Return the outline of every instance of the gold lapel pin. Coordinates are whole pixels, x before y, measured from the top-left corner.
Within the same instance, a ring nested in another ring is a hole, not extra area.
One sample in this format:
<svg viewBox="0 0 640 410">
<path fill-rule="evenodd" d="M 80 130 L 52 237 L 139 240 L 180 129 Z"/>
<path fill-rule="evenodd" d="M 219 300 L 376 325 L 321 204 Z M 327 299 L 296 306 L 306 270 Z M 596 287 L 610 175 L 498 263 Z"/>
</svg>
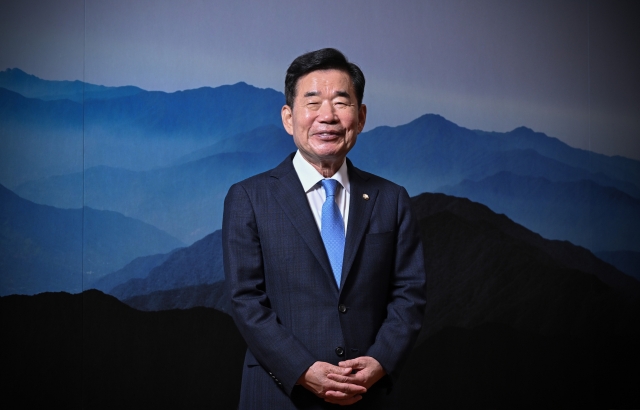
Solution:
<svg viewBox="0 0 640 410">
<path fill-rule="evenodd" d="M 363 194 L 362 196 L 364 200 L 369 200 L 369 198 L 368 194 Z"/>
</svg>

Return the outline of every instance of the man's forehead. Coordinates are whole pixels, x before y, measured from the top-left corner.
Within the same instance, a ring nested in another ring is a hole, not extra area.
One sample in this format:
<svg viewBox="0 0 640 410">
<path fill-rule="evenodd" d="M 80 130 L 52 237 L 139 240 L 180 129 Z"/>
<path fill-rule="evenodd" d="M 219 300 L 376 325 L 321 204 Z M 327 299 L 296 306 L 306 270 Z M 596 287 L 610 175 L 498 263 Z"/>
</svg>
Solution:
<svg viewBox="0 0 640 410">
<path fill-rule="evenodd" d="M 341 95 L 345 92 L 350 94 L 355 92 L 353 82 L 348 72 L 337 69 L 328 69 L 324 70 L 315 70 L 307 73 L 299 78 L 296 84 L 296 94 L 304 96 L 308 94 L 319 95 L 322 91 L 322 87 L 326 86 L 328 81 L 335 81 L 337 78 L 339 82 L 344 82 L 344 89 L 337 90 Z"/>
</svg>

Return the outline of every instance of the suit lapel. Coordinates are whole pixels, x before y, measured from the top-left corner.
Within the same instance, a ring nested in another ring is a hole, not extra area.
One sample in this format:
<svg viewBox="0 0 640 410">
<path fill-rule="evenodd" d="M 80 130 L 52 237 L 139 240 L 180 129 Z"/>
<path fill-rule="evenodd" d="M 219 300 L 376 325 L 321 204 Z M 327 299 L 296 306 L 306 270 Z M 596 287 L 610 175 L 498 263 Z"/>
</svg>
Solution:
<svg viewBox="0 0 640 410">
<path fill-rule="evenodd" d="M 342 289 L 346 279 L 351 269 L 361 242 L 368 226 L 378 193 L 378 189 L 370 186 L 368 182 L 369 178 L 367 174 L 354 167 L 351 162 L 347 158 L 348 164 L 350 189 L 351 193 L 347 234 L 345 244 L 345 250 L 340 290 Z"/>
<path fill-rule="evenodd" d="M 293 154 L 271 172 L 270 189 L 285 214 L 294 226 L 333 283 L 335 282 L 330 263 L 319 231 L 300 181 L 291 162 Z"/>
</svg>

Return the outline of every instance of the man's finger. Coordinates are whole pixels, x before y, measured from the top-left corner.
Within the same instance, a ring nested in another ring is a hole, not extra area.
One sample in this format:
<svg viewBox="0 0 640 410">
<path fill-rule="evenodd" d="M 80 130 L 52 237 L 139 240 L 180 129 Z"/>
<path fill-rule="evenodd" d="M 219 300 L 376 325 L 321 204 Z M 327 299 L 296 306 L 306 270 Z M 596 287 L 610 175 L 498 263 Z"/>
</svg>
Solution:
<svg viewBox="0 0 640 410">
<path fill-rule="evenodd" d="M 334 391 L 328 391 L 325 395 L 324 400 L 330 403 L 342 405 L 350 405 L 355 403 L 362 399 L 362 395 L 356 395 L 352 396 L 344 395 L 345 394 L 340 392 Z"/>
<path fill-rule="evenodd" d="M 342 368 L 350 368 L 353 370 L 361 369 L 365 367 L 365 365 L 362 361 L 357 358 L 356 359 L 352 359 L 345 361 L 339 362 L 339 367 Z"/>
<path fill-rule="evenodd" d="M 350 377 L 349 375 L 345 375 L 334 373 L 329 373 L 328 375 L 327 373 L 327 378 L 336 382 L 345 383 L 349 383 L 350 381 Z"/>
<path fill-rule="evenodd" d="M 348 395 L 360 394 L 364 394 L 367 390 L 365 387 L 359 384 L 339 382 L 331 379 L 331 383 L 327 385 L 327 391 L 331 391 L 342 392 Z"/>
<path fill-rule="evenodd" d="M 352 371 L 351 367 L 345 366 L 332 366 L 327 369 L 327 374 L 335 374 L 346 375 L 351 373 Z"/>
<path fill-rule="evenodd" d="M 365 383 L 365 378 L 361 372 L 356 373 L 347 376 L 342 376 L 334 374 L 327 375 L 327 378 L 331 380 L 336 382 L 343 383 L 360 386 L 366 388 L 364 385 Z"/>
</svg>

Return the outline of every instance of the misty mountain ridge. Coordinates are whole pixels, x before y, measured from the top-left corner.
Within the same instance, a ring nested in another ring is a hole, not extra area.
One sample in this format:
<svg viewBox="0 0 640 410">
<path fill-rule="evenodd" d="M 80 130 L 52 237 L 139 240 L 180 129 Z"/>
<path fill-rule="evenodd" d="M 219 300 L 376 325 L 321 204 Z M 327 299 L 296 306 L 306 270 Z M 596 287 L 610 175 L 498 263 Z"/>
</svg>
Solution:
<svg viewBox="0 0 640 410">
<path fill-rule="evenodd" d="M 23 182 L 67 173 L 101 165 L 136 170 L 146 170 L 169 165 L 181 157 L 230 136 L 269 124 L 281 124 L 279 112 L 285 97 L 273 89 L 260 89 L 241 82 L 214 88 L 207 87 L 171 93 L 144 90 L 103 99 L 93 99 L 77 102 L 67 99 L 45 101 L 37 98 L 30 98 L 4 88 L 0 88 L 0 133 L 5 149 L 0 151 L 0 182 L 13 188 Z M 77 164 L 70 170 L 68 164 Z"/>
<path fill-rule="evenodd" d="M 161 254 L 137 258 L 119 270 L 103 277 L 91 287 L 113 295 L 136 309 L 148 311 L 179 309 L 187 309 L 200 306 L 212 308 L 229 313 L 229 300 L 224 295 L 224 275 L 222 254 L 221 231 L 218 230 L 186 248 L 178 249 L 166 254 Z"/>
<path fill-rule="evenodd" d="M 261 89 L 241 83 L 213 88 L 208 87 L 171 93 L 150 91 L 131 96 L 109 100 L 91 101 L 85 104 L 85 163 L 87 167 L 102 165 L 137 170 L 146 170 L 158 167 L 164 167 L 174 162 L 180 157 L 239 133 L 270 124 L 280 124 L 279 111 L 284 98 L 282 94 L 270 89 Z"/>
<path fill-rule="evenodd" d="M 217 154 L 228 153 L 262 153 L 266 155 L 275 155 L 278 159 L 287 153 L 297 151 L 292 136 L 287 133 L 281 125 L 268 125 L 266 126 L 257 128 L 250 131 L 241 133 L 217 142 L 212 145 L 193 152 L 177 160 L 174 165 L 178 165 L 212 156 Z"/>
<path fill-rule="evenodd" d="M 220 228 L 222 221 L 223 201 L 230 185 L 277 165 L 295 149 L 291 136 L 270 125 L 251 133 L 241 134 L 240 140 L 258 148 L 258 152 L 225 152 L 164 168 L 138 172 L 108 167 L 89 168 L 85 172 L 48 178 L 23 184 L 16 188 L 17 193 L 38 203 L 49 204 L 62 208 L 69 207 L 79 200 L 83 200 L 86 205 L 98 209 L 113 210 L 153 225 L 189 244 Z M 74 188 L 82 183 L 84 191 L 78 191 Z"/>
<path fill-rule="evenodd" d="M 86 289 L 96 289 L 106 293 L 113 288 L 118 285 L 132 279 L 142 279 L 146 278 L 150 271 L 155 267 L 160 265 L 166 261 L 172 253 L 181 248 L 178 248 L 168 253 L 151 255 L 138 257 L 134 259 L 122 268 L 101 277 L 86 284 Z"/>
<path fill-rule="evenodd" d="M 474 131 L 459 126 L 439 115 L 426 114 L 409 123 L 395 127 L 379 127 L 360 135 L 357 144 L 349 155 L 355 164 L 367 164 L 367 170 L 388 178 L 406 187 L 411 195 L 434 190 L 441 186 L 455 184 L 465 179 L 476 180 L 492 175 L 502 170 L 528 175 L 532 172 L 541 173 L 544 169 L 547 177 L 556 181 L 583 179 L 594 179 L 600 183 L 615 187 L 637 197 L 640 190 L 640 161 L 617 157 L 610 157 L 570 147 L 556 138 L 521 127 L 506 133 Z"/>
<path fill-rule="evenodd" d="M 182 158 L 175 166 L 137 173 L 105 167 L 90 168 L 84 174 L 68 175 L 22 184 L 15 191 L 34 201 L 67 208 L 74 199 L 74 186 L 85 180 L 84 200 L 87 205 L 99 209 L 111 209 L 155 225 L 189 244 L 221 226 L 222 200 L 228 188 L 232 183 L 275 166 L 294 148 L 291 137 L 278 126 L 269 125 L 225 139 Z M 350 157 L 356 165 L 399 183 L 415 194 L 429 190 L 448 192 L 446 186 L 454 186 L 462 181 L 481 181 L 503 172 L 523 176 L 542 177 L 551 181 L 580 183 L 588 179 L 603 187 L 611 187 L 637 198 L 639 188 L 630 182 L 622 181 L 601 172 L 591 173 L 587 164 L 580 168 L 543 156 L 532 148 L 488 151 L 492 146 L 498 145 L 494 136 L 464 129 L 436 115 L 426 115 L 407 125 L 396 127 L 381 127 L 362 134 Z M 601 214 L 600 226 L 607 229 L 599 240 L 609 242 L 605 245 L 582 241 L 575 242 L 595 250 L 629 249 L 621 243 L 628 237 L 617 237 L 617 231 L 606 227 L 615 225 L 616 213 Z M 554 232 L 542 231 L 548 237 L 559 239 L 583 238 L 575 224 L 554 223 Z M 541 207 L 527 214 L 527 219 L 505 212 L 536 231 L 545 221 L 540 215 L 547 208 Z M 626 208 L 624 195 L 610 195 L 609 209 Z M 584 214 L 589 203 L 575 196 L 571 205 Z M 494 206 L 493 192 L 489 190 L 486 198 L 472 197 L 478 201 Z M 523 201 L 516 195 L 526 195 L 526 184 L 522 192 L 514 193 L 513 202 Z M 600 161 L 614 163 L 608 168 L 615 169 L 617 159 L 608 157 Z M 522 139 L 530 130 L 520 129 L 516 134 Z M 389 146 L 388 140 L 398 140 L 404 143 Z M 579 162 L 582 154 L 576 153 L 573 163 Z M 178 217 L 169 221 L 166 217 L 167 212 Z M 536 140 L 542 138 L 539 133 L 533 133 Z M 633 216 L 631 226 L 639 218 Z M 555 139 L 552 145 L 563 144 Z M 537 141 L 530 146 L 542 145 Z M 630 237 L 636 242 L 633 231 Z M 572 148 L 564 147 L 570 153 Z"/>
<path fill-rule="evenodd" d="M 568 240 L 575 244 L 597 251 L 611 251 L 625 249 L 640 252 L 640 200 L 611 187 L 603 187 L 592 181 L 584 180 L 573 182 L 553 182 L 544 178 L 515 175 L 508 172 L 502 172 L 479 181 L 466 180 L 454 186 L 443 187 L 437 191 L 460 197 L 464 197 L 489 206 L 493 211 L 506 214 L 512 219 L 547 238 Z M 571 231 L 567 231 L 566 226 L 574 227 Z"/>
<path fill-rule="evenodd" d="M 54 290 L 59 291 L 80 292 L 89 278 L 99 277 L 120 268 L 138 256 L 167 252 L 172 249 L 183 246 L 182 242 L 152 226 L 112 211 L 100 211 L 86 207 L 79 209 L 60 209 L 49 206 L 36 204 L 22 198 L 0 185 L 0 241 L 0 295 L 15 294 L 31 294 Z"/>
<path fill-rule="evenodd" d="M 213 284 L 224 280 L 221 231 L 218 230 L 188 247 L 176 250 L 157 266 L 153 267 L 144 278 L 132 278 L 115 286 L 109 293 L 121 300 L 128 299 L 134 296 L 143 295 L 158 291 L 172 290 L 192 286 Z"/>
<path fill-rule="evenodd" d="M 585 169 L 594 174 L 600 173 L 615 179 L 633 184 L 637 186 L 640 180 L 640 161 L 617 155 L 611 156 L 571 147 L 558 139 L 532 130 L 527 127 L 522 126 L 506 133 L 490 132 L 475 130 L 479 135 L 496 136 L 503 149 L 508 149 L 528 147 L 547 157 L 575 167 Z"/>
<path fill-rule="evenodd" d="M 78 80 L 70 81 L 60 81 L 44 80 L 23 71 L 17 68 L 10 68 L 0 72 L 0 87 L 20 94 L 28 98 L 35 98 L 46 101 L 55 100 L 63 100 L 65 99 L 80 103 L 89 99 L 103 99 L 116 98 L 136 94 L 145 91 L 135 86 L 109 87 L 87 83 Z"/>
</svg>

